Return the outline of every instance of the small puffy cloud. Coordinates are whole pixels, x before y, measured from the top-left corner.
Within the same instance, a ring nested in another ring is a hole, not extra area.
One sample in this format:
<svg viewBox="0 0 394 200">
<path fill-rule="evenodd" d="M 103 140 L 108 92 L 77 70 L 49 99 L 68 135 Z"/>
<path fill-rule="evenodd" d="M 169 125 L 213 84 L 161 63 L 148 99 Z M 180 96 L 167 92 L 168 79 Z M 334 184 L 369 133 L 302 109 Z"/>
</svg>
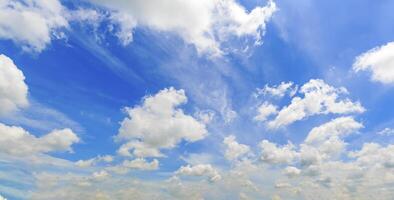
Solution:
<svg viewBox="0 0 394 200">
<path fill-rule="evenodd" d="M 42 153 L 57 152 L 68 151 L 72 151 L 71 145 L 80 141 L 79 137 L 69 129 L 55 130 L 41 137 L 37 137 L 31 134 L 22 128 L 14 126 L 8 126 L 4 124 L 0 123 L 0 152 L 5 153 L 10 155 L 21 156 L 27 156 Z"/>
<path fill-rule="evenodd" d="M 141 170 L 157 170 L 159 167 L 159 161 L 156 159 L 155 159 L 150 162 L 149 162 L 142 158 L 136 158 L 136 159 L 129 161 L 131 160 L 127 160 L 122 163 L 122 166 L 127 168 Z"/>
<path fill-rule="evenodd" d="M 96 180 L 102 180 L 110 176 L 110 175 L 107 171 L 103 170 L 97 172 L 94 172 L 92 175 L 92 177 Z"/>
<path fill-rule="evenodd" d="M 85 168 L 89 167 L 94 166 L 98 163 L 102 162 L 109 163 L 113 161 L 114 160 L 113 156 L 107 155 L 103 156 L 99 156 L 86 160 L 79 160 L 74 164 L 79 167 Z"/>
<path fill-rule="evenodd" d="M 25 78 L 23 74 L 14 63 L 10 58 L 2 54 L 0 56 L 0 115 L 3 115 L 7 113 L 15 110 L 19 108 L 25 107 L 29 104 L 27 97 L 28 91 L 28 87 L 25 82 L 24 83 Z"/>
<path fill-rule="evenodd" d="M 301 171 L 301 170 L 297 168 L 292 166 L 290 166 L 286 167 L 283 171 L 283 174 L 289 177 L 294 177 L 300 175 Z"/>
<path fill-rule="evenodd" d="M 39 0 L 24 0 L 20 1 L 8 0 L 4 0 L 0 2 L 0 39 L 10 40 L 19 45 L 21 45 L 24 50 L 39 52 L 43 50 L 51 41 L 54 38 L 62 37 L 61 29 L 68 28 L 68 22 L 64 14 L 64 8 L 59 0 L 49 0 L 45 1 Z"/>
<path fill-rule="evenodd" d="M 191 165 L 181 166 L 175 173 L 175 175 L 190 176 L 204 176 L 209 178 L 212 182 L 218 181 L 222 178 L 221 177 L 217 170 L 212 167 L 211 165 L 207 164 L 198 164 L 200 165 L 189 166 Z"/>
<path fill-rule="evenodd" d="M 144 98 L 142 105 L 124 109 L 129 116 L 123 120 L 117 136 L 117 140 L 128 142 L 120 147 L 118 151 L 120 155 L 130 156 L 133 155 L 139 157 L 161 157 L 160 149 L 170 149 L 175 147 L 182 140 L 190 142 L 194 142 L 202 139 L 208 134 L 205 125 L 191 116 L 184 113 L 182 109 L 177 107 L 187 102 L 187 98 L 183 90 L 177 90 L 173 88 L 169 88 L 167 89 L 163 89 L 153 96 L 148 96 Z"/>
<path fill-rule="evenodd" d="M 357 72 L 362 71 L 370 71 L 372 74 L 371 80 L 375 81 L 380 82 L 384 84 L 390 84 L 394 83 L 394 42 L 390 42 L 386 44 L 379 47 L 374 48 L 358 56 L 355 61 L 353 65 L 353 70 Z"/>
<path fill-rule="evenodd" d="M 246 145 L 242 144 L 239 144 L 236 140 L 235 136 L 232 135 L 225 138 L 224 137 L 223 143 L 224 143 L 226 147 L 225 152 L 225 156 L 227 160 L 235 160 L 239 158 L 241 156 L 246 154 L 250 151 L 250 147 Z"/>
<path fill-rule="evenodd" d="M 319 114 L 327 114 L 331 113 L 336 114 L 361 113 L 365 111 L 359 102 L 353 102 L 347 98 L 343 98 L 342 96 L 348 93 L 346 89 L 342 87 L 340 88 L 336 88 L 327 84 L 323 80 L 317 79 L 312 79 L 307 83 L 302 86 L 299 92 L 305 96 L 303 98 L 299 97 L 294 97 L 289 105 L 281 109 L 275 119 L 268 122 L 268 127 L 273 128 L 277 128 L 288 125 L 296 121 L 301 120 L 307 117 Z"/>
<path fill-rule="evenodd" d="M 293 96 L 297 91 L 298 89 L 298 85 L 294 86 L 294 83 L 292 82 L 282 82 L 278 85 L 270 86 L 267 84 L 263 87 L 265 88 L 257 89 L 257 95 L 267 95 L 280 98 L 286 95 L 287 94 L 289 94 L 289 96 Z"/>
<path fill-rule="evenodd" d="M 227 41 L 232 37 L 250 37 L 254 38 L 257 45 L 261 42 L 261 36 L 265 34 L 266 24 L 276 10 L 276 6 L 273 1 L 269 1 L 267 6 L 263 7 L 257 7 L 249 12 L 242 6 L 234 0 L 225 1 L 213 0 L 167 1 L 162 1 L 158 0 L 147 2 L 142 0 L 130 1 L 89 0 L 93 3 L 100 5 L 109 9 L 116 14 L 112 15 L 112 21 L 120 27 L 116 34 L 124 45 L 132 41 L 132 31 L 137 26 L 147 27 L 153 30 L 175 33 L 181 37 L 186 43 L 193 44 L 199 52 L 215 55 L 219 55 L 223 53 L 220 47 L 221 43 Z"/>
<path fill-rule="evenodd" d="M 0 195 L 0 200 L 7 200 L 7 199 Z"/>
<path fill-rule="evenodd" d="M 259 106 L 257 112 L 258 110 L 258 113 L 254 118 L 255 121 L 266 121 L 268 117 L 272 116 L 273 115 L 278 113 L 277 106 L 274 105 L 270 103 L 266 102 L 265 102 Z"/>
<path fill-rule="evenodd" d="M 261 160 L 268 163 L 275 164 L 288 164 L 292 162 L 297 156 L 297 152 L 295 151 L 295 147 L 294 145 L 290 143 L 281 147 L 282 146 L 277 146 L 277 144 L 269 142 L 268 140 L 263 140 L 260 144 L 261 152 L 262 150 L 261 156 Z"/>
</svg>

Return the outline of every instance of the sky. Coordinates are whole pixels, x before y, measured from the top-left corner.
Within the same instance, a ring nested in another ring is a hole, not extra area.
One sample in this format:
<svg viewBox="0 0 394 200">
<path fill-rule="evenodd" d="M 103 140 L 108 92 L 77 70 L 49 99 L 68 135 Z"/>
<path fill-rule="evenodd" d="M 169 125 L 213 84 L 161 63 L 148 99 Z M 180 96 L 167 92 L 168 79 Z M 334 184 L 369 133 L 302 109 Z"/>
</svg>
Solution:
<svg viewBox="0 0 394 200">
<path fill-rule="evenodd" d="M 394 100 L 394 2 L 389 0 L 373 1 L 369 0 L 327 1 L 299 0 L 129 0 L 0 0 L 0 200 L 138 199 L 247 200 L 317 200 L 348 199 L 367 200 L 371 199 L 390 200 L 394 198 L 394 108 L 391 104 Z"/>
</svg>

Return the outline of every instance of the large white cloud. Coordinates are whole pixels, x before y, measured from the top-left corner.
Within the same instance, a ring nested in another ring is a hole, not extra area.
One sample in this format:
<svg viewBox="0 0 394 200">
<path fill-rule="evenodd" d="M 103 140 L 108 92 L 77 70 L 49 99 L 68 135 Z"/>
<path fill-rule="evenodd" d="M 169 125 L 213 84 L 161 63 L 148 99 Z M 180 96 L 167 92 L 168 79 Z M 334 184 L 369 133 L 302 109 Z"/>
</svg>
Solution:
<svg viewBox="0 0 394 200">
<path fill-rule="evenodd" d="M 0 39 L 5 39 L 10 40 L 17 44 L 22 46 L 23 49 L 31 51 L 40 52 L 51 42 L 52 38 L 63 37 L 60 29 L 68 27 L 68 22 L 64 15 L 64 8 L 58 0 L 48 0 L 44 1 L 40 0 L 24 0 L 20 1 L 8 0 L 2 0 L 0 3 Z"/>
<path fill-rule="evenodd" d="M 319 114 L 327 114 L 331 113 L 336 114 L 361 113 L 365 111 L 359 102 L 354 102 L 347 98 L 343 98 L 343 94 L 344 95 L 348 93 L 346 89 L 342 87 L 340 88 L 336 88 L 327 84 L 323 80 L 317 79 L 311 79 L 310 81 L 302 86 L 299 92 L 305 96 L 303 97 L 294 97 L 289 105 L 281 109 L 275 119 L 268 122 L 268 127 L 273 128 L 277 128 L 288 125 L 296 121 L 301 120 L 307 117 Z"/>
<path fill-rule="evenodd" d="M 128 117 L 123 120 L 116 139 L 123 141 L 127 141 L 127 143 L 121 146 L 118 152 L 122 155 L 131 155 L 129 150 L 132 150 L 134 156 L 141 157 L 157 157 L 161 156 L 160 149 L 170 149 L 175 147 L 180 141 L 184 140 L 190 142 L 194 142 L 202 139 L 208 134 L 205 125 L 191 116 L 184 113 L 182 109 L 177 107 L 187 102 L 187 98 L 183 90 L 177 90 L 173 88 L 169 88 L 167 89 L 163 89 L 153 96 L 148 96 L 144 98 L 142 105 L 131 108 L 126 108 L 126 110 Z"/>
<path fill-rule="evenodd" d="M 0 123 L 0 152 L 8 155 L 21 156 L 27 156 L 36 154 L 53 152 L 72 151 L 71 145 L 80 141 L 77 135 L 69 129 L 55 130 L 41 137 L 37 137 L 31 134 L 22 128 L 14 126 L 8 126 L 4 124 Z"/>
<path fill-rule="evenodd" d="M 177 0 L 161 0 L 145 1 L 141 0 L 123 1 L 95 0 L 89 0 L 92 2 L 101 5 L 121 14 L 115 14 L 112 19 L 116 23 L 117 20 L 120 28 L 117 35 L 125 44 L 132 41 L 132 31 L 134 27 L 139 26 L 147 27 L 153 30 L 171 32 L 178 34 L 186 43 L 194 44 L 199 52 L 208 53 L 216 55 L 221 54 L 220 43 L 226 41 L 231 37 L 237 37 L 250 36 L 255 38 L 257 43 L 261 42 L 261 37 L 264 33 L 266 24 L 276 10 L 276 6 L 274 2 L 270 0 L 267 6 L 263 7 L 257 7 L 249 12 L 234 0 L 191 0 L 187 1 Z"/>
<path fill-rule="evenodd" d="M 386 44 L 379 47 L 374 48 L 358 56 L 353 64 L 353 68 L 356 72 L 361 71 L 369 71 L 372 73 L 372 77 L 371 77 L 373 81 L 377 81 L 386 84 L 390 84 L 394 83 L 394 42 L 390 42 Z"/>
<path fill-rule="evenodd" d="M 3 115 L 7 113 L 28 105 L 27 95 L 28 93 L 28 86 L 24 83 L 25 78 L 23 74 L 13 62 L 10 58 L 2 54 L 0 56 L 0 115 Z"/>
</svg>

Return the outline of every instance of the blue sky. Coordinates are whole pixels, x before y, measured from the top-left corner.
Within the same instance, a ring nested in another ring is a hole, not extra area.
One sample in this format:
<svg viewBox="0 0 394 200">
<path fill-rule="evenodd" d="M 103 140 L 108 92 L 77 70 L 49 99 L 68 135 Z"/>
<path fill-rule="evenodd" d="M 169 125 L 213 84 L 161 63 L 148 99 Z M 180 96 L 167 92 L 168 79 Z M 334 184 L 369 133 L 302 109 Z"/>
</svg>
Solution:
<svg viewBox="0 0 394 200">
<path fill-rule="evenodd" d="M 393 199 L 394 167 L 394 109 L 391 105 L 394 99 L 394 35 L 393 1 L 319 1 L 211 0 L 183 2 L 179 1 L 118 1 L 96 0 L 78 1 L 4 0 L 0 5 L 0 139 L 0 199 L 167 199 Z"/>
</svg>

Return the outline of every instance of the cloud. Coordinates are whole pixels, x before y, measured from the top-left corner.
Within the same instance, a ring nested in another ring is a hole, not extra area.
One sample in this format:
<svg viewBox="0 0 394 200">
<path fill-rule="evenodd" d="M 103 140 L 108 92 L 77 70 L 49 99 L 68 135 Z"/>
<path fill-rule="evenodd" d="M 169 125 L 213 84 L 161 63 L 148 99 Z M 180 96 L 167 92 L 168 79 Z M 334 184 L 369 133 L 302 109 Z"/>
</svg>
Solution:
<svg viewBox="0 0 394 200">
<path fill-rule="evenodd" d="M 116 35 L 121 39 L 122 43 L 126 44 L 132 41 L 132 31 L 137 26 L 147 27 L 153 30 L 175 33 L 181 37 L 186 43 L 193 44 L 200 53 L 208 53 L 214 55 L 219 55 L 223 53 L 220 47 L 221 43 L 230 40 L 231 37 L 253 37 L 257 43 L 261 42 L 261 36 L 264 35 L 266 24 L 276 10 L 276 6 L 273 1 L 269 1 L 267 6 L 263 7 L 256 7 L 248 13 L 240 4 L 233 0 L 224 1 L 218 0 L 167 1 L 161 1 L 157 0 L 148 2 L 140 0 L 126 1 L 90 0 L 93 3 L 100 5 L 109 9 L 115 13 L 112 17 L 112 21 L 120 27 Z"/>
<path fill-rule="evenodd" d="M 130 156 L 130 149 L 133 155 L 139 157 L 161 157 L 160 149 L 170 149 L 175 147 L 182 140 L 190 142 L 194 142 L 202 139 L 208 134 L 205 125 L 191 116 L 184 113 L 182 109 L 177 107 L 187 102 L 187 98 L 183 90 L 177 90 L 173 88 L 169 88 L 167 89 L 163 89 L 153 96 L 148 96 L 144 98 L 142 104 L 134 107 L 125 109 L 128 117 L 121 122 L 119 133 L 116 137 L 118 141 L 127 141 L 127 143 L 121 146 L 118 152 L 122 155 Z"/>
<path fill-rule="evenodd" d="M 210 180 L 211 181 L 216 182 L 214 181 L 219 181 L 221 178 L 220 174 L 218 173 L 216 169 L 214 169 L 211 165 L 207 164 L 198 164 L 200 165 L 190 166 L 191 165 L 181 166 L 175 173 L 176 175 L 189 176 L 204 176 L 209 178 Z"/>
<path fill-rule="evenodd" d="M 0 115 L 4 115 L 12 111 L 28 106 L 29 103 L 27 97 L 28 91 L 28 87 L 25 82 L 24 83 L 25 78 L 23 74 L 9 57 L 2 54 L 0 56 Z"/>
<path fill-rule="evenodd" d="M 102 162 L 109 163 L 113 162 L 114 159 L 113 156 L 107 155 L 103 156 L 99 156 L 86 160 L 79 160 L 74 164 L 77 166 L 82 168 L 86 168 L 94 166 L 99 163 Z"/>
<path fill-rule="evenodd" d="M 122 165 L 123 166 L 127 168 L 133 169 L 144 170 L 157 170 L 159 167 L 159 161 L 156 159 L 152 160 L 151 162 L 147 162 L 145 159 L 141 158 L 137 158 L 137 159 L 129 161 L 129 160 L 124 161 Z"/>
<path fill-rule="evenodd" d="M 266 121 L 268 117 L 278 113 L 277 107 L 271 103 L 265 102 L 259 106 L 257 112 L 258 110 L 258 116 L 257 114 L 254 118 L 255 121 Z"/>
<path fill-rule="evenodd" d="M 10 155 L 19 156 L 28 156 L 36 154 L 53 152 L 72 151 L 71 145 L 80 141 L 77 135 L 69 129 L 55 130 L 41 137 L 37 137 L 31 134 L 22 128 L 14 126 L 8 126 L 4 124 L 0 123 L 0 152 Z"/>
<path fill-rule="evenodd" d="M 289 166 L 285 168 L 283 172 L 286 176 L 290 177 L 294 177 L 299 175 L 301 174 L 301 170 L 297 168 L 292 166 Z"/>
<path fill-rule="evenodd" d="M 353 70 L 357 72 L 362 71 L 370 71 L 372 74 L 371 80 L 375 81 L 380 82 L 384 84 L 390 84 L 394 83 L 394 42 L 390 42 L 386 44 L 379 47 L 376 47 L 358 56 L 355 60 L 353 66 Z"/>
<path fill-rule="evenodd" d="M 327 84 L 323 80 L 317 79 L 311 79 L 310 81 L 302 86 L 299 92 L 305 96 L 303 97 L 294 97 L 289 105 L 282 108 L 279 112 L 275 119 L 268 122 L 268 127 L 273 128 L 277 128 L 288 125 L 296 121 L 302 120 L 307 117 L 319 114 L 327 114 L 331 113 L 336 114 L 361 113 L 365 111 L 359 102 L 353 102 L 347 98 L 342 98 L 342 96 L 348 93 L 346 89 L 342 87 L 340 88 L 336 88 Z"/>
<path fill-rule="evenodd" d="M 297 156 L 297 152 L 295 151 L 295 147 L 294 145 L 290 143 L 281 147 L 279 147 L 274 143 L 272 143 L 267 140 L 263 140 L 260 144 L 261 152 L 262 150 L 261 156 L 261 160 L 268 163 L 277 164 L 288 164 L 292 162 Z"/>
<path fill-rule="evenodd" d="M 242 144 L 239 144 L 236 140 L 235 136 L 232 135 L 225 138 L 224 137 L 223 143 L 224 143 L 226 147 L 225 152 L 225 156 L 227 160 L 235 160 L 242 156 L 246 154 L 250 151 L 250 147 L 246 145 Z"/>
<path fill-rule="evenodd" d="M 394 135 L 394 129 L 390 128 L 384 128 L 384 129 L 378 132 L 377 134 L 380 135 L 386 136 L 390 136 Z"/>
<path fill-rule="evenodd" d="M 293 96 L 297 91 L 298 90 L 298 86 L 296 84 L 295 87 L 293 82 L 282 82 L 278 85 L 270 86 L 267 84 L 263 87 L 265 88 L 257 89 L 257 95 L 267 95 L 280 98 L 284 97 L 288 92 L 289 96 Z"/>
<path fill-rule="evenodd" d="M 0 195 L 0 200 L 7 200 L 7 199 Z"/>
<path fill-rule="evenodd" d="M 0 1 L 0 39 L 10 40 L 19 45 L 21 45 L 24 50 L 37 52 L 41 52 L 50 43 L 53 38 L 58 38 L 63 37 L 61 30 L 68 27 L 68 22 L 64 15 L 64 8 L 58 0 L 50 0 L 46 1 L 36 0 L 24 0 L 20 1 L 6 0 Z"/>
<path fill-rule="evenodd" d="M 361 150 L 354 152 L 350 152 L 349 155 L 351 158 L 355 158 L 357 163 L 361 166 L 364 167 L 381 167 L 394 169 L 394 145 L 388 145 L 387 147 L 383 147 L 380 145 L 376 143 L 365 143 L 362 148 Z"/>
</svg>

